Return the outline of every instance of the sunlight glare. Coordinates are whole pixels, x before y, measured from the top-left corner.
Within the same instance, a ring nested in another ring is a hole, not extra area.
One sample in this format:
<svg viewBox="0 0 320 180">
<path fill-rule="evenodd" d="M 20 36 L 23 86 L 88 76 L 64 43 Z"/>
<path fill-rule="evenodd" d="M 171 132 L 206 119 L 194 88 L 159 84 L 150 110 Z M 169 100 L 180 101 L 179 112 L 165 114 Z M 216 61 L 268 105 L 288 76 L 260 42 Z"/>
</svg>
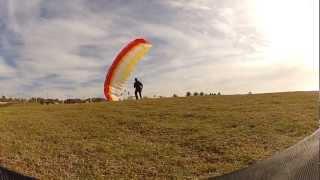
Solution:
<svg viewBox="0 0 320 180">
<path fill-rule="evenodd" d="M 314 65 L 314 61 L 312 57 L 313 51 L 313 9 L 311 0 L 255 0 L 253 1 L 255 12 L 254 18 L 258 31 L 262 33 L 268 45 L 267 51 L 270 61 L 285 63 L 298 63 L 312 69 Z"/>
</svg>

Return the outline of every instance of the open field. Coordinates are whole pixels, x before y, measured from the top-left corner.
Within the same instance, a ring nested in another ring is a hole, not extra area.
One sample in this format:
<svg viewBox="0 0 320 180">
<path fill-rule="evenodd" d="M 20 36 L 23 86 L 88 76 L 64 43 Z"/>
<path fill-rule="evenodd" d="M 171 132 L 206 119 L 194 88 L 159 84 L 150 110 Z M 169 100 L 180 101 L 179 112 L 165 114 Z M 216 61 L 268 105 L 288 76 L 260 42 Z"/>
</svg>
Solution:
<svg viewBox="0 0 320 180">
<path fill-rule="evenodd" d="M 132 179 L 157 178 L 161 179 L 168 178 L 179 179 L 194 178 L 209 174 L 218 175 L 248 166 L 258 160 L 264 159 L 292 145 L 317 129 L 317 106 L 318 94 L 313 92 L 280 93 L 253 95 L 214 96 L 175 98 L 151 99 L 140 101 L 112 102 L 113 103 L 40 105 L 34 104 L 23 104 L 0 107 L 0 161 L 1 165 L 20 172 L 43 179 L 114 179 L 125 178 Z"/>
</svg>

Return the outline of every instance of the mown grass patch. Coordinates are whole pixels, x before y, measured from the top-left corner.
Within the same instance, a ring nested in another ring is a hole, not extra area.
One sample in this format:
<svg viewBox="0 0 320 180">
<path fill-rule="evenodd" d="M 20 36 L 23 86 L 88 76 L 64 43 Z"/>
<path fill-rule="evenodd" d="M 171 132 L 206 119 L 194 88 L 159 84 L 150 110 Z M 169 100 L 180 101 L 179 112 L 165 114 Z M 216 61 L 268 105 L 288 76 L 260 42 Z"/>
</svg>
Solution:
<svg viewBox="0 0 320 180">
<path fill-rule="evenodd" d="M 297 92 L 293 93 L 280 93 L 249 95 L 215 96 L 176 98 L 150 99 L 139 101 L 130 101 L 106 103 L 63 105 L 48 105 L 26 104 L 14 105 L 0 108 L 0 161 L 2 165 L 14 170 L 43 179 L 112 179 L 126 178 L 130 179 L 159 178 L 176 178 L 180 179 L 193 178 L 211 173 L 217 175 L 248 166 L 256 161 L 269 157 L 277 151 L 283 150 L 314 131 L 317 127 L 317 94 L 310 92 Z"/>
</svg>

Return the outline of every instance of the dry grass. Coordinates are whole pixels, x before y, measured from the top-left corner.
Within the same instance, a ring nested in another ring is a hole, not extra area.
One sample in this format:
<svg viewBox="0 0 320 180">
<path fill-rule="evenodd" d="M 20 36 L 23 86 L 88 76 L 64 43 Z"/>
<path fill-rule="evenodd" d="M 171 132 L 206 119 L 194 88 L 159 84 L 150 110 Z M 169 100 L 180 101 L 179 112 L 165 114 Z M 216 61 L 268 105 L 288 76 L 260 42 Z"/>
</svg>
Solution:
<svg viewBox="0 0 320 180">
<path fill-rule="evenodd" d="M 43 179 L 147 179 L 180 179 L 193 178 L 211 173 L 217 175 L 238 169 L 270 156 L 276 152 L 289 146 L 311 133 L 317 128 L 317 94 L 309 92 L 298 92 L 296 93 L 281 93 L 254 95 L 245 95 L 175 98 L 107 103 L 67 105 L 44 105 L 28 104 L 14 105 L 0 108 L 0 163 L 8 168 Z"/>
</svg>

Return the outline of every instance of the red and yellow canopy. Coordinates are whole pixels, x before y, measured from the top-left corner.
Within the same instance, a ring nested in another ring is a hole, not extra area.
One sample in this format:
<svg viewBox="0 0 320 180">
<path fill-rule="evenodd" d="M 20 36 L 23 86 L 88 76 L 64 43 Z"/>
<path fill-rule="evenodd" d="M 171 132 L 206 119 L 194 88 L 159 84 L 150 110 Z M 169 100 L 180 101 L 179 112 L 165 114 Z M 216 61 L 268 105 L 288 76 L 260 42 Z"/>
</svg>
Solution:
<svg viewBox="0 0 320 180">
<path fill-rule="evenodd" d="M 124 47 L 116 57 L 114 60 L 107 73 L 104 85 L 104 90 L 105 98 L 109 101 L 115 101 L 119 100 L 123 86 L 125 83 L 129 78 L 131 74 L 134 70 L 137 64 L 148 52 L 151 47 L 150 43 L 144 39 L 140 38 L 139 38 L 132 41 Z"/>
</svg>

